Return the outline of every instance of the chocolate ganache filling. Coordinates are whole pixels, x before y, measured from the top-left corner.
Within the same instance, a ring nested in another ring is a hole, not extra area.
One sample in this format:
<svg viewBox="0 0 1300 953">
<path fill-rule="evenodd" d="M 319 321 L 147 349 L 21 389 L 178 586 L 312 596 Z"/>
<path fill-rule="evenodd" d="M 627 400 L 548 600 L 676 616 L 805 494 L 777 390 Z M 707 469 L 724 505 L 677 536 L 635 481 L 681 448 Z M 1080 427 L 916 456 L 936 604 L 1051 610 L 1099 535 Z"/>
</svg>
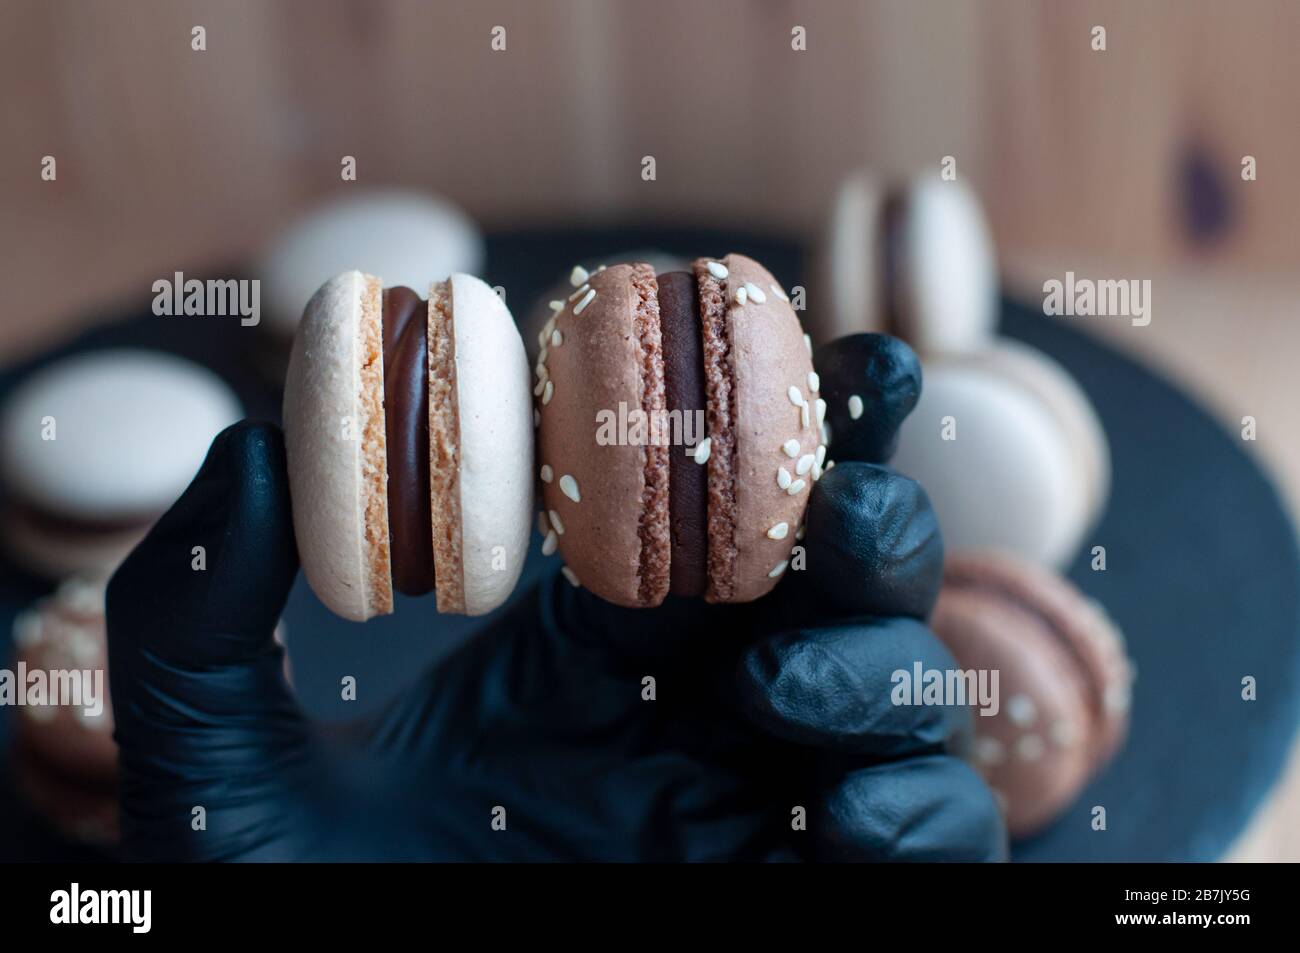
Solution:
<svg viewBox="0 0 1300 953">
<path fill-rule="evenodd" d="M 703 420 L 706 402 L 702 332 L 697 282 L 689 272 L 671 272 L 657 276 L 666 399 L 670 421 L 680 418 L 681 433 L 690 433 L 697 442 L 706 437 L 703 428 L 695 423 Z M 695 462 L 679 443 L 673 444 L 669 458 L 670 591 L 674 595 L 703 596 L 707 586 L 707 533 L 708 467 Z"/>
<path fill-rule="evenodd" d="M 422 595 L 435 588 L 434 559 L 431 538 L 431 514 L 428 413 L 428 304 L 409 288 L 397 287 L 383 291 L 383 340 L 385 421 L 387 452 L 387 491 L 392 580 L 395 588 L 406 595 Z"/>
</svg>

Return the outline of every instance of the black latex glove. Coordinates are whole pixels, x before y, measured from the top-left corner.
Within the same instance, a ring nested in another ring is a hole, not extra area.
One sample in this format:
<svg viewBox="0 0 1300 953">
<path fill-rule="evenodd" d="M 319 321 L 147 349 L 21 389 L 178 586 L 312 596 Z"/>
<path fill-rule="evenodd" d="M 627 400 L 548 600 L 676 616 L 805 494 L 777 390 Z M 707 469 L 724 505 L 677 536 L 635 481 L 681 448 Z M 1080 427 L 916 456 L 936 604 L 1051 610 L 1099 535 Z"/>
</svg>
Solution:
<svg viewBox="0 0 1300 953">
<path fill-rule="evenodd" d="M 955 663 L 923 624 L 939 585 L 942 548 L 933 513 L 918 485 L 870 462 L 888 452 L 897 427 L 916 400 L 920 370 L 906 346 L 875 335 L 845 339 L 828 349 L 822 368 L 823 392 L 832 405 L 860 392 L 866 407 L 852 440 L 840 424 L 846 455 L 813 488 L 805 538 L 807 569 L 789 572 L 773 594 L 748 606 L 721 606 L 672 598 L 654 611 L 615 608 L 553 574 L 378 716 L 338 729 L 305 718 L 282 674 L 282 653 L 271 636 L 297 570 L 281 434 L 270 425 L 242 423 L 220 434 L 194 483 L 114 576 L 108 594 L 111 687 L 121 754 L 123 850 L 134 859 L 861 859 L 966 860 L 1004 857 L 1005 834 L 990 792 L 950 750 L 970 725 L 967 708 L 893 706 L 889 673 L 914 665 L 947 669 Z M 193 546 L 207 547 L 207 571 L 191 569 Z M 647 675 L 655 679 L 655 700 L 642 699 Z M 204 808 L 206 830 L 194 830 L 195 807 Z M 797 807 L 806 812 L 806 830 L 796 830 Z"/>
</svg>

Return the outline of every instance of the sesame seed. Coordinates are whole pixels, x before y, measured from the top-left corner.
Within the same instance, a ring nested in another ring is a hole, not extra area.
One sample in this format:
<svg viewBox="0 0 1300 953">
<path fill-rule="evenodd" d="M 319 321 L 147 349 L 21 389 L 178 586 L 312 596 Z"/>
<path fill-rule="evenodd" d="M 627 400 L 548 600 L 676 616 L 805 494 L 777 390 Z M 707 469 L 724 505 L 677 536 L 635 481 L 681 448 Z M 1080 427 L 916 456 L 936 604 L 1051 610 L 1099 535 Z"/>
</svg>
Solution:
<svg viewBox="0 0 1300 953">
<path fill-rule="evenodd" d="M 834 467 L 835 463 L 833 460 L 828 460 L 825 465 L 824 469 L 828 472 Z"/>
<path fill-rule="evenodd" d="M 563 535 L 565 531 L 562 520 L 556 511 L 550 510 L 548 514 L 551 525 L 556 533 L 559 535 Z"/>
<path fill-rule="evenodd" d="M 570 282 L 573 287 L 577 287 L 586 283 L 590 276 L 588 271 L 580 265 L 575 265 L 570 274 Z"/>
<path fill-rule="evenodd" d="M 534 408 L 534 428 L 539 427 L 541 418 L 540 411 Z"/>
<path fill-rule="evenodd" d="M 705 464 L 709 460 L 711 452 L 711 438 L 706 437 L 696 446 L 693 458 L 697 464 Z"/>
<path fill-rule="evenodd" d="M 545 377 L 539 377 L 539 379 L 533 390 L 533 395 L 536 397 L 541 395 L 548 382 Z"/>
<path fill-rule="evenodd" d="M 558 547 L 558 539 L 557 534 L 553 531 L 549 531 L 545 537 L 541 549 L 543 555 L 549 556 L 555 553 Z"/>
<path fill-rule="evenodd" d="M 820 378 L 816 371 L 810 371 L 808 375 L 808 385 L 810 392 L 817 392 L 820 388 Z"/>
<path fill-rule="evenodd" d="M 788 389 L 787 393 L 790 401 L 794 406 L 799 407 L 804 406 L 804 400 L 798 387 L 792 384 Z"/>
<path fill-rule="evenodd" d="M 806 454 L 799 459 L 796 468 L 796 473 L 801 476 L 805 475 L 812 467 L 815 461 L 814 454 Z"/>
<path fill-rule="evenodd" d="M 848 408 L 851 419 L 856 420 L 860 418 L 863 412 L 864 408 L 863 402 L 860 396 L 855 394 L 849 397 L 848 402 Z"/>
<path fill-rule="evenodd" d="M 544 344 L 539 352 L 538 359 L 539 364 L 544 364 L 549 354 L 549 348 Z"/>
<path fill-rule="evenodd" d="M 822 465 L 815 460 L 812 469 L 812 478 L 814 482 L 819 481 L 824 471 Z"/>
<path fill-rule="evenodd" d="M 561 333 L 558 329 L 552 331 L 550 339 L 552 346 L 557 347 L 561 346 L 563 342 L 563 337 Z"/>
<path fill-rule="evenodd" d="M 559 486 L 562 492 L 575 503 L 580 502 L 580 494 L 578 485 L 573 476 L 566 474 L 560 477 Z"/>
<path fill-rule="evenodd" d="M 822 443 L 828 447 L 831 443 L 832 432 L 830 423 L 828 421 L 824 421 L 821 427 Z"/>
<path fill-rule="evenodd" d="M 806 526 L 801 526 L 796 530 L 795 539 L 798 541 L 803 541 L 806 531 Z"/>
<path fill-rule="evenodd" d="M 1051 730 L 1052 740 L 1060 747 L 1067 748 L 1075 746 L 1079 740 L 1079 734 L 1074 724 L 1062 719 L 1053 723 Z"/>
<path fill-rule="evenodd" d="M 1036 706 L 1031 698 L 1022 694 L 1012 695 L 1007 705 L 1008 715 L 1013 723 L 1023 727 L 1028 727 L 1036 722 L 1037 714 Z"/>
<path fill-rule="evenodd" d="M 560 570 L 568 582 L 575 587 L 580 587 L 580 583 L 578 577 L 569 567 L 565 566 Z"/>
<path fill-rule="evenodd" d="M 567 299 L 571 302 L 583 295 L 590 289 L 589 285 L 584 283 L 584 284 L 571 294 Z"/>
<path fill-rule="evenodd" d="M 602 263 L 595 269 L 595 273 L 600 273 L 607 269 L 607 265 Z"/>
<path fill-rule="evenodd" d="M 784 539 L 787 535 L 789 528 L 788 523 L 784 522 L 778 522 L 769 529 L 766 534 L 767 538 L 774 540 Z"/>
<path fill-rule="evenodd" d="M 591 289 L 587 293 L 585 297 L 574 307 L 574 315 L 580 315 L 590 302 L 595 298 L 596 294 L 595 290 Z"/>
<path fill-rule="evenodd" d="M 791 485 L 792 477 L 788 470 L 784 467 L 779 467 L 777 473 L 777 484 L 782 490 L 786 489 Z"/>
<path fill-rule="evenodd" d="M 549 379 L 545 381 L 544 389 L 542 395 L 542 401 L 543 405 L 548 405 L 553 396 L 554 392 L 554 383 Z"/>
<path fill-rule="evenodd" d="M 802 479 L 797 479 L 787 488 L 787 493 L 792 496 L 796 495 L 806 487 L 806 481 Z"/>
<path fill-rule="evenodd" d="M 539 347 L 544 347 L 546 340 L 548 332 L 544 327 L 538 334 L 537 338 Z"/>
<path fill-rule="evenodd" d="M 810 335 L 805 333 L 803 336 L 803 338 L 807 352 L 808 352 L 810 356 L 813 352 L 813 348 L 812 341 Z"/>
<path fill-rule="evenodd" d="M 827 409 L 827 405 L 824 399 L 818 398 L 814 404 L 818 426 L 819 427 L 824 423 Z"/>
<path fill-rule="evenodd" d="M 742 286 L 734 291 L 734 299 L 738 305 L 746 305 L 748 298 L 748 294 L 746 287 Z"/>
<path fill-rule="evenodd" d="M 769 578 L 776 578 L 783 574 L 788 566 L 788 561 L 783 560 L 774 567 L 768 574 Z"/>
<path fill-rule="evenodd" d="M 540 362 L 534 366 L 534 372 L 540 381 L 544 381 L 548 378 L 549 374 L 547 367 Z"/>
<path fill-rule="evenodd" d="M 799 440 L 793 439 L 788 440 L 782 445 L 782 449 L 787 456 L 793 459 L 799 455 L 800 447 Z"/>
<path fill-rule="evenodd" d="M 751 282 L 744 283 L 744 289 L 747 293 L 747 297 L 758 304 L 762 304 L 766 302 L 766 296 L 764 292 Z"/>
<path fill-rule="evenodd" d="M 729 273 L 728 269 L 721 262 L 713 261 L 708 261 L 706 267 L 710 274 L 715 278 L 719 280 L 727 279 Z"/>
<path fill-rule="evenodd" d="M 800 407 L 801 415 L 801 424 L 804 429 L 810 428 L 810 412 L 809 405 L 806 403 Z"/>
<path fill-rule="evenodd" d="M 975 748 L 976 759 L 979 763 L 987 765 L 994 765 L 1002 763 L 1005 759 L 1005 748 L 1000 740 L 991 736 L 981 736 L 976 739 Z"/>
<path fill-rule="evenodd" d="M 558 312 L 564 308 L 565 302 L 562 300 L 550 300 L 548 303 L 549 308 L 553 311 Z"/>
<path fill-rule="evenodd" d="M 788 302 L 789 298 L 783 289 L 778 285 L 772 282 L 769 286 L 775 295 L 782 300 Z"/>
<path fill-rule="evenodd" d="M 1019 739 L 1016 745 L 1017 754 L 1023 761 L 1036 761 L 1040 759 L 1044 751 L 1044 744 L 1042 738 L 1036 734 L 1026 734 Z"/>
<path fill-rule="evenodd" d="M 553 481 L 553 472 L 552 467 L 548 464 L 543 464 L 540 469 L 540 477 L 543 482 L 549 484 Z"/>
</svg>

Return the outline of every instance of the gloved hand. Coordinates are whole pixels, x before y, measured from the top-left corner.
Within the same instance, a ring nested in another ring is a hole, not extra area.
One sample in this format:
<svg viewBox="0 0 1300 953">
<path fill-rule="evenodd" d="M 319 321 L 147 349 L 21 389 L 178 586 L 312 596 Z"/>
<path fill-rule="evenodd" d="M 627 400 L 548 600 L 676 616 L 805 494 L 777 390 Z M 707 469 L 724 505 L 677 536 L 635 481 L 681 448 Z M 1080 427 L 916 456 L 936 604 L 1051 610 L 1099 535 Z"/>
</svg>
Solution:
<svg viewBox="0 0 1300 953">
<path fill-rule="evenodd" d="M 919 367 L 910 351 L 894 339 L 866 334 L 832 344 L 822 380 L 860 390 L 866 410 L 834 467 L 814 486 L 807 522 L 805 571 L 790 571 L 772 594 L 750 605 L 720 606 L 673 598 L 654 611 L 613 607 L 553 574 L 376 717 L 338 729 L 305 718 L 283 676 L 281 650 L 271 636 L 297 571 L 281 435 L 273 426 L 242 422 L 219 435 L 194 483 L 114 576 L 108 594 L 111 688 L 120 747 L 123 847 L 128 858 L 158 860 L 560 859 L 579 860 L 844 859 L 981 860 L 1005 856 L 1005 833 L 992 797 L 974 772 L 951 753 L 970 729 L 967 708 L 893 706 L 890 676 L 896 669 L 955 667 L 950 655 L 922 624 L 940 585 L 942 546 L 933 513 L 919 486 L 878 465 L 919 391 Z M 206 546 L 207 571 L 191 570 L 191 549 Z"/>
</svg>

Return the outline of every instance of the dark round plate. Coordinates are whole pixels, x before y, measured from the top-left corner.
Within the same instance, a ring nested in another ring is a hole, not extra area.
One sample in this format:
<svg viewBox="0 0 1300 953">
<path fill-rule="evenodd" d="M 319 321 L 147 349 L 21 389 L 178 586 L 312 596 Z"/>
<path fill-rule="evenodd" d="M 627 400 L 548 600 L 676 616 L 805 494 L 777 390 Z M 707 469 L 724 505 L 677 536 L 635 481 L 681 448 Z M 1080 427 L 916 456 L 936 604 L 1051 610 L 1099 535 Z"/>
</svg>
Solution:
<svg viewBox="0 0 1300 953">
<path fill-rule="evenodd" d="M 1050 830 L 1014 848 L 1020 860 L 1218 860 L 1278 778 L 1300 717 L 1300 566 L 1293 527 L 1275 490 L 1239 440 L 1161 378 L 1076 330 L 1009 302 L 1003 309 L 1003 331 L 1051 354 L 1073 373 L 1096 405 L 1110 440 L 1114 472 L 1110 508 L 1069 575 L 1103 604 L 1125 632 L 1138 673 L 1128 743 L 1112 764 Z M 322 607 L 300 578 L 284 618 L 296 684 L 306 708 L 324 718 L 345 717 L 380 704 L 414 678 L 421 667 L 457 645 L 487 620 L 437 617 L 430 600 L 408 600 L 394 615 L 360 626 L 337 619 Z M 688 256 L 738 251 L 755 256 L 789 285 L 798 284 L 802 265 L 799 248 L 788 242 L 714 232 L 641 228 L 504 234 L 489 239 L 489 283 L 504 286 L 517 318 L 577 261 L 614 260 L 622 251 L 652 249 Z M 233 384 L 251 416 L 278 418 L 278 393 L 263 373 L 263 332 L 219 319 L 154 317 L 146 305 L 112 319 L 63 348 L 0 375 L 0 397 L 32 367 L 73 350 L 111 346 L 152 347 L 179 353 L 210 365 Z M 0 859 L 52 859 L 81 855 L 42 827 L 16 799 L 7 775 L 0 775 Z M 0 625 L 7 634 L 16 613 L 48 587 L 9 565 L 0 565 Z M 536 540 L 520 587 L 556 565 L 538 554 Z M 339 680 L 346 674 L 358 678 L 358 705 L 339 701 Z M 1085 552 L 1094 543 L 1107 547 L 1107 571 L 1091 572 Z M 11 712 L 0 708 L 0 764 L 6 764 Z M 1258 701 L 1242 701 L 1240 680 L 1250 674 L 1259 681 Z M 1092 831 L 1092 805 L 1106 806 L 1107 830 Z"/>
</svg>

